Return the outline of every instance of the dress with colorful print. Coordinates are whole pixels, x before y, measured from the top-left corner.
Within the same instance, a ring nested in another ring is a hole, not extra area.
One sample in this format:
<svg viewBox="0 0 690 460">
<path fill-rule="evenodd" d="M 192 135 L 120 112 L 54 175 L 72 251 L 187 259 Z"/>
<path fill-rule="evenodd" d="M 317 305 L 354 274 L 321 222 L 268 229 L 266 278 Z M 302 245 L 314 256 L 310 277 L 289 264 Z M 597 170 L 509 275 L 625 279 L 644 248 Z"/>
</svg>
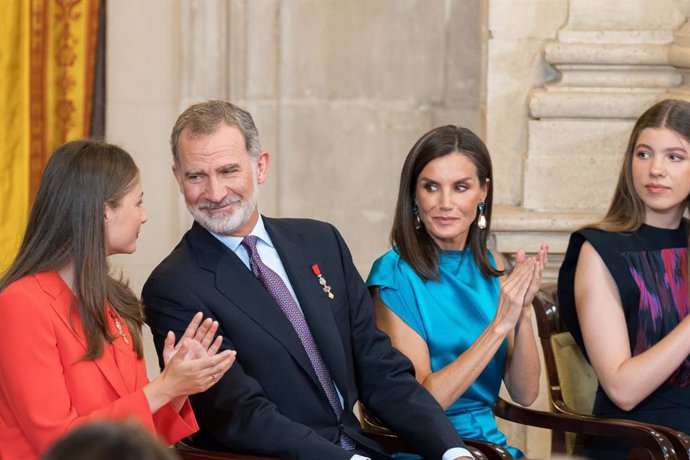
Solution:
<svg viewBox="0 0 690 460">
<path fill-rule="evenodd" d="M 577 262 L 582 244 L 586 241 L 590 243 L 605 263 L 619 291 L 627 326 L 631 352 L 633 356 L 639 355 L 656 344 L 675 328 L 689 314 L 687 261 L 688 223 L 685 219 L 678 229 L 664 229 L 643 225 L 636 232 L 616 233 L 593 229 L 580 230 L 572 235 L 559 275 L 558 290 L 560 313 L 582 351 L 586 354 L 575 306 L 574 281 Z M 690 359 L 686 359 L 672 375 L 654 392 L 630 411 L 623 411 L 610 400 L 602 389 L 598 388 L 593 411 L 595 415 L 630 419 L 666 425 L 690 434 Z"/>
</svg>

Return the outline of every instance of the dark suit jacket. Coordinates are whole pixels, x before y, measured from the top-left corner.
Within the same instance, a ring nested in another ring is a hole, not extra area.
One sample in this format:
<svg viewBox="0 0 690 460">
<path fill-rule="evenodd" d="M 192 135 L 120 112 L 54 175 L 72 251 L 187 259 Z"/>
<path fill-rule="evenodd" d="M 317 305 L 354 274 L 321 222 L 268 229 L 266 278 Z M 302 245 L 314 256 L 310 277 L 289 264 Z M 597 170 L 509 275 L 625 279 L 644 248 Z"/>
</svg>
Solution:
<svg viewBox="0 0 690 460">
<path fill-rule="evenodd" d="M 264 217 L 265 226 L 277 250 L 322 356 L 344 400 L 344 411 L 341 422 L 337 420 L 296 333 L 276 302 L 236 255 L 196 222 L 173 251 L 152 273 L 142 291 L 147 317 L 160 356 L 166 331 L 173 330 L 178 338 L 197 310 L 219 321 L 225 348 L 237 350 L 237 361 L 224 377 L 208 391 L 190 398 L 201 429 L 197 441 L 207 446 L 298 459 L 348 459 L 353 455 L 336 444 L 341 429 L 372 455 L 382 452 L 380 446 L 362 434 L 352 408 L 359 399 L 425 458 L 439 460 L 448 448 L 465 446 L 442 410 L 430 394 L 415 381 L 412 364 L 392 347 L 386 335 L 376 329 L 371 298 L 353 263 L 348 249 L 338 231 L 329 224 L 306 219 L 270 219 Z M 311 267 L 317 263 L 335 298 L 329 300 Z"/>
</svg>

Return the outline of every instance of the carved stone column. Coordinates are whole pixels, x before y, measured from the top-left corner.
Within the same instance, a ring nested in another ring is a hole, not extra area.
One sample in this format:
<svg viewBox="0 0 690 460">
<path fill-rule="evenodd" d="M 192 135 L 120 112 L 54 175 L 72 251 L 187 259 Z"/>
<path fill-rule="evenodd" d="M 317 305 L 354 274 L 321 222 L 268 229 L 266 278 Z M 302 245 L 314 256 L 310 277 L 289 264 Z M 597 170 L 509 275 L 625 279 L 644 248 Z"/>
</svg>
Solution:
<svg viewBox="0 0 690 460">
<path fill-rule="evenodd" d="M 202 100 L 214 98 L 227 98 L 229 94 L 229 76 L 230 48 L 228 37 L 230 14 L 230 4 L 223 0 L 192 0 L 180 2 L 180 59 L 182 64 L 180 68 L 180 109 L 183 110 L 191 104 Z"/>
<path fill-rule="evenodd" d="M 522 246 L 534 251 L 542 240 L 549 242 L 553 256 L 546 278 L 554 280 L 565 250 L 569 233 L 586 223 L 600 219 L 610 202 L 628 137 L 635 119 L 654 102 L 667 97 L 690 97 L 688 83 L 690 30 L 687 24 L 679 29 L 687 17 L 689 3 L 670 0 L 602 1 L 592 0 L 570 0 L 567 23 L 558 31 L 557 39 L 544 44 L 544 59 L 557 73 L 553 79 L 531 93 L 528 99 L 529 113 L 527 150 L 524 161 L 522 202 L 518 205 L 498 208 L 494 226 L 499 250 L 510 253 Z"/>
<path fill-rule="evenodd" d="M 260 131 L 263 148 L 276 146 L 278 134 L 279 65 L 280 13 L 280 0 L 264 0 L 260 2 L 244 0 L 188 0 L 179 3 L 180 40 L 180 70 L 179 88 L 180 112 L 193 103 L 211 99 L 221 99 L 231 101 L 251 112 Z M 268 181 L 262 188 L 262 211 L 270 215 L 277 214 L 278 201 L 276 179 L 279 174 L 279 164 L 274 163 Z M 180 229 L 189 228 L 189 216 L 181 196 L 179 205 L 181 210 Z"/>
</svg>

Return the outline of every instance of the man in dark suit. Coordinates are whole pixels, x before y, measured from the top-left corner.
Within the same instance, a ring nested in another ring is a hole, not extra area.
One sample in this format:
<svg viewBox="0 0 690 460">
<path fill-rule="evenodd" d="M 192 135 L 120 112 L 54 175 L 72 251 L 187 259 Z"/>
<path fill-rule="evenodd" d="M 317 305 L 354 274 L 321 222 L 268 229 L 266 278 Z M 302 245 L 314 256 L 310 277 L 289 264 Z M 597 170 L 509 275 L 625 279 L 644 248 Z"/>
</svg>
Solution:
<svg viewBox="0 0 690 460">
<path fill-rule="evenodd" d="M 332 225 L 308 219 L 271 219 L 260 215 L 257 204 L 258 186 L 264 182 L 269 164 L 269 153 L 261 151 L 256 128 L 249 113 L 224 101 L 210 101 L 189 107 L 177 120 L 171 139 L 174 160 L 173 171 L 195 222 L 172 253 L 154 270 L 143 289 L 143 298 L 159 356 L 167 330 L 180 334 L 198 310 L 218 321 L 224 347 L 237 350 L 237 363 L 207 392 L 191 398 L 201 429 L 193 441 L 205 447 L 299 459 L 342 459 L 387 458 L 378 444 L 362 434 L 352 408 L 359 399 L 424 458 L 439 460 L 470 456 L 439 404 L 415 380 L 411 363 L 391 346 L 389 339 L 375 327 L 372 302 L 342 237 Z"/>
</svg>

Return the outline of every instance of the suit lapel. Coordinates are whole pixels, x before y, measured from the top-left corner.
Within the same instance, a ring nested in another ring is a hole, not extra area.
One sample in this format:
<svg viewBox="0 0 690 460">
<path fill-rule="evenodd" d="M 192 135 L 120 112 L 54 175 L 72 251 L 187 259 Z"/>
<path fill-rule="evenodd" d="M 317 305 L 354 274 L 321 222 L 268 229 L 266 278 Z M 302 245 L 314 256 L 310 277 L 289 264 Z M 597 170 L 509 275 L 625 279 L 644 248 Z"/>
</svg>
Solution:
<svg viewBox="0 0 690 460">
<path fill-rule="evenodd" d="M 74 338 L 83 348 L 83 352 L 86 352 L 87 346 L 86 340 L 83 334 L 84 328 L 79 314 L 73 314 L 70 322 L 70 307 L 73 297 L 72 293 L 56 272 L 47 272 L 36 275 L 39 279 L 39 283 L 44 291 L 49 294 L 52 298 L 51 306 L 61 319 L 66 329 L 68 329 Z M 114 360 L 104 355 L 100 358 L 93 361 L 118 394 L 122 397 L 130 393 L 128 390 L 122 375 Z M 130 346 L 130 354 L 134 353 Z"/>
<path fill-rule="evenodd" d="M 304 348 L 296 332 L 287 318 L 270 294 L 236 255 L 207 231 L 195 222 L 190 233 L 191 242 L 198 256 L 198 261 L 201 267 L 215 273 L 216 289 L 284 346 L 295 360 L 311 377 L 318 385 L 318 380 Z"/>
<path fill-rule="evenodd" d="M 276 248 L 299 302 L 315 341 L 333 379 L 344 398 L 347 385 L 347 365 L 345 359 L 345 352 L 341 341 L 341 337 L 333 313 L 332 301 L 324 291 L 311 267 L 317 263 L 323 271 L 325 266 L 321 263 L 321 257 L 310 249 L 309 243 L 302 234 L 283 228 L 277 229 L 275 220 L 264 217 L 264 224 Z"/>
</svg>

